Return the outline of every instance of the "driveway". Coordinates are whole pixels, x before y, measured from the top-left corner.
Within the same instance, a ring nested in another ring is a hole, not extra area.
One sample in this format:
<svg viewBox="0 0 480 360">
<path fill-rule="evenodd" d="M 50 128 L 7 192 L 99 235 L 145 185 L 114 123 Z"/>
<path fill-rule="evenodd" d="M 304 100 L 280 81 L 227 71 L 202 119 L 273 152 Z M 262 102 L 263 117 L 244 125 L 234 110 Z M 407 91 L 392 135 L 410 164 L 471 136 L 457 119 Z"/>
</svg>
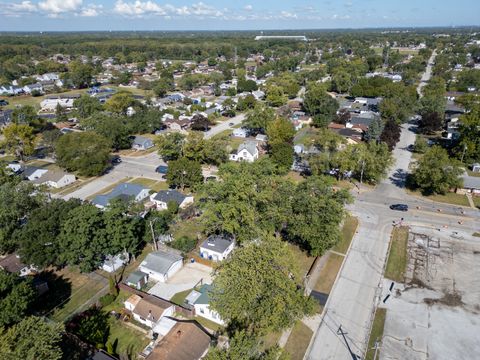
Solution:
<svg viewBox="0 0 480 360">
<path fill-rule="evenodd" d="M 155 168 L 159 165 L 166 165 L 156 153 L 150 153 L 144 156 L 134 157 L 121 157 L 122 162 L 114 167 L 110 172 L 88 183 L 81 188 L 62 197 L 66 200 L 73 198 L 78 198 L 83 200 L 107 187 L 128 177 L 134 178 L 137 177 L 142 177 L 159 180 L 162 180 L 162 174 L 156 173 Z"/>
<path fill-rule="evenodd" d="M 245 114 L 240 114 L 236 116 L 211 128 L 211 129 L 204 134 L 204 138 L 208 139 L 226 130 L 233 129 L 233 127 L 241 123 L 242 123 L 245 118 Z"/>
<path fill-rule="evenodd" d="M 165 299 L 170 300 L 176 293 L 191 289 L 200 282 L 211 284 L 212 282 L 212 268 L 198 263 L 186 263 L 176 274 L 165 283 L 159 282 L 152 287 L 148 292 L 149 293 Z"/>
</svg>

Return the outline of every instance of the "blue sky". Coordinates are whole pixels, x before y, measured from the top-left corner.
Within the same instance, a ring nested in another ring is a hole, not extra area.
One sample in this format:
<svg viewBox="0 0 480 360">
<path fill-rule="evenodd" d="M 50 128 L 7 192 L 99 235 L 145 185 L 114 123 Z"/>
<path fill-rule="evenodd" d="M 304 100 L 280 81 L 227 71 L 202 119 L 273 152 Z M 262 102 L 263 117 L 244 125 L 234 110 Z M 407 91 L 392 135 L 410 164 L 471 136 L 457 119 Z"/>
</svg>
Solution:
<svg viewBox="0 0 480 360">
<path fill-rule="evenodd" d="M 193 1 L 179 0 L 166 1 L 161 0 L 0 0 L 0 31 L 79 31 L 112 30 L 247 30 L 326 28 L 401 27 L 414 26 L 455 26 L 480 24 L 480 0 L 458 0 L 454 1 L 436 0 L 268 0 L 245 0 L 230 1 L 212 0 Z"/>
</svg>

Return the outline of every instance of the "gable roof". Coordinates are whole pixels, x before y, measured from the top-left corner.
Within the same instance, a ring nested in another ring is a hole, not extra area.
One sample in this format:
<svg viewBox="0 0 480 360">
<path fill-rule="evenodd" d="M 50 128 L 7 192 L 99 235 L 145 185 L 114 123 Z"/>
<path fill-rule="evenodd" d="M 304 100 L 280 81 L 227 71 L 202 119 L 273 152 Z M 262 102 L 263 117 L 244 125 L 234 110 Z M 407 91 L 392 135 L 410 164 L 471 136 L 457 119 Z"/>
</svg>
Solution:
<svg viewBox="0 0 480 360">
<path fill-rule="evenodd" d="M 133 141 L 133 145 L 137 145 L 144 146 L 147 144 L 152 143 L 152 140 L 148 138 L 141 136 L 135 136 Z"/>
<path fill-rule="evenodd" d="M 154 197 L 154 200 L 162 202 L 167 203 L 170 201 L 174 201 L 179 205 L 183 202 L 186 197 L 186 196 L 176 190 L 161 190 L 163 191 L 159 191 Z"/>
<path fill-rule="evenodd" d="M 138 315 L 143 318 L 156 322 L 161 318 L 165 310 L 174 305 L 166 301 L 156 297 L 153 295 L 148 295 L 145 297 L 140 299 L 134 308 L 133 313 Z"/>
<path fill-rule="evenodd" d="M 149 360 L 196 360 L 201 358 L 208 350 L 211 339 L 209 335 L 204 331 L 194 322 L 180 322 L 180 321 L 175 324 L 171 330 L 157 345 L 149 357 Z"/>
<path fill-rule="evenodd" d="M 254 154 L 258 152 L 257 145 L 257 143 L 252 141 L 247 141 L 241 144 L 240 144 L 237 150 L 237 154 L 241 152 L 241 151 L 245 149 L 248 152 L 253 156 Z"/>
<path fill-rule="evenodd" d="M 220 253 L 223 253 L 233 242 L 233 240 L 222 236 L 216 235 L 210 235 L 201 245 L 201 247 L 210 250 Z"/>
<path fill-rule="evenodd" d="M 135 284 L 139 282 L 139 281 L 147 276 L 147 274 L 146 274 L 141 271 L 138 270 L 133 272 L 127 277 L 126 283 L 131 283 Z"/>
<path fill-rule="evenodd" d="M 47 174 L 43 174 L 40 178 L 35 179 L 33 182 L 38 184 L 42 184 L 48 181 L 57 182 L 63 178 L 64 176 L 71 175 L 61 170 L 48 170 Z"/>
<path fill-rule="evenodd" d="M 194 304 L 209 304 L 210 302 L 210 294 L 213 288 L 211 284 L 203 284 L 198 291 L 201 295 L 194 301 Z"/>
<path fill-rule="evenodd" d="M 0 268 L 4 269 L 6 271 L 11 273 L 15 273 L 20 272 L 24 267 L 25 269 L 26 265 L 22 263 L 19 257 L 15 254 L 11 254 L 0 260 Z"/>
<path fill-rule="evenodd" d="M 36 172 L 40 170 L 44 170 L 47 171 L 46 169 L 42 169 L 38 167 L 30 166 L 26 166 L 23 171 L 23 173 L 24 177 L 28 177 L 32 175 Z"/>
<path fill-rule="evenodd" d="M 110 193 L 103 195 L 97 195 L 92 201 L 92 203 L 101 206 L 106 207 L 112 199 L 119 198 L 126 200 L 129 200 L 136 197 L 144 190 L 151 190 L 141 185 L 137 184 L 127 183 L 121 183 L 114 188 Z"/>
<path fill-rule="evenodd" d="M 141 266 L 145 267 L 154 271 L 162 274 L 166 274 L 171 267 L 178 261 L 183 260 L 182 256 L 178 255 L 174 253 L 161 250 L 154 252 L 147 255 L 145 259 L 141 264 Z"/>
</svg>

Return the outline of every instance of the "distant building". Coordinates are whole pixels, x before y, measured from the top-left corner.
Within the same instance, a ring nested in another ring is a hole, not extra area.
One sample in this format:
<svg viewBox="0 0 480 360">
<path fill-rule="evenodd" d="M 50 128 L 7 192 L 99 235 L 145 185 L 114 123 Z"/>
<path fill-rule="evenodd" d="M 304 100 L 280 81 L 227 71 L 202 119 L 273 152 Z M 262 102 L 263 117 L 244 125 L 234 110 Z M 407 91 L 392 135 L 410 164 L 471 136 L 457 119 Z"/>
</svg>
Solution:
<svg viewBox="0 0 480 360">
<path fill-rule="evenodd" d="M 205 318 L 221 325 L 224 325 L 224 321 L 220 317 L 218 313 L 214 310 L 210 309 L 210 293 L 213 285 L 208 284 L 204 284 L 197 290 L 192 290 L 186 298 L 185 301 L 187 304 L 194 307 L 196 315 Z"/>
<path fill-rule="evenodd" d="M 132 148 L 136 150 L 146 150 L 152 148 L 154 145 L 152 140 L 148 138 L 141 136 L 135 136 L 134 140 L 133 138 Z"/>
<path fill-rule="evenodd" d="M 187 196 L 183 194 L 176 190 L 163 190 L 151 195 L 150 199 L 155 205 L 158 210 L 163 210 L 167 209 L 168 202 L 173 201 L 178 204 L 179 208 L 184 208 L 193 203 L 193 196 Z"/>
<path fill-rule="evenodd" d="M 242 161 L 253 162 L 259 158 L 259 152 L 256 141 L 247 141 L 243 143 L 238 147 L 237 151 L 231 153 L 230 156 L 230 160 L 235 161 Z"/>
<path fill-rule="evenodd" d="M 307 37 L 305 36 L 271 36 L 259 35 L 261 36 L 256 36 L 255 39 L 256 41 L 265 40 L 283 40 L 302 41 L 308 41 Z"/>
<path fill-rule="evenodd" d="M 175 310 L 174 305 L 153 295 L 148 295 L 143 298 L 138 295 L 134 294 L 127 299 L 124 304 L 125 308 L 131 311 L 134 319 L 142 324 L 151 328 L 154 328 L 157 323 L 165 316 L 172 316 Z"/>
</svg>

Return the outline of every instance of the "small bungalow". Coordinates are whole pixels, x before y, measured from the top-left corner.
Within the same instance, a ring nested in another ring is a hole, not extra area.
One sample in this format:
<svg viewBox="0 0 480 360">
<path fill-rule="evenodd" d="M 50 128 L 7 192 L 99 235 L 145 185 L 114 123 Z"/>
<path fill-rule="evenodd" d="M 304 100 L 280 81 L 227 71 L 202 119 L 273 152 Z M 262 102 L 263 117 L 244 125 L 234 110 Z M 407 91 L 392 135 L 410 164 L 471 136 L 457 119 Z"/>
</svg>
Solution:
<svg viewBox="0 0 480 360">
<path fill-rule="evenodd" d="M 148 275 L 144 273 L 141 271 L 137 270 L 137 271 L 132 272 L 125 281 L 128 286 L 135 288 L 139 291 L 148 281 Z"/>
<path fill-rule="evenodd" d="M 23 174 L 24 178 L 33 181 L 40 178 L 48 172 L 48 170 L 32 166 L 26 166 L 24 169 Z"/>
<path fill-rule="evenodd" d="M 0 268 L 7 272 L 12 273 L 16 273 L 20 276 L 25 276 L 33 274 L 37 270 L 34 266 L 30 265 L 25 265 L 21 260 L 19 256 L 14 253 L 7 256 L 0 260 Z"/>
<path fill-rule="evenodd" d="M 155 252 L 148 254 L 144 261 L 139 265 L 139 270 L 147 274 L 151 278 L 157 281 L 165 282 L 183 267 L 183 257 L 175 253 L 161 250 Z"/>
<path fill-rule="evenodd" d="M 101 269 L 109 273 L 113 273 L 119 269 L 127 263 L 129 259 L 129 255 L 127 252 L 123 252 L 125 253 L 118 254 L 114 256 L 110 255 L 106 256 L 103 263 L 101 267 Z"/>
<path fill-rule="evenodd" d="M 213 261 L 221 261 L 227 258 L 229 254 L 233 251 L 234 247 L 234 243 L 233 239 L 222 236 L 216 235 L 211 235 L 200 245 L 200 255 L 202 258 L 206 258 Z"/>
<path fill-rule="evenodd" d="M 132 147 L 133 149 L 138 150 L 146 150 L 152 148 L 154 145 L 152 140 L 148 138 L 141 136 L 135 136 L 133 140 Z"/>
<path fill-rule="evenodd" d="M 152 328 L 165 316 L 172 316 L 175 309 L 174 305 L 153 295 L 148 295 L 142 299 L 139 295 L 134 294 L 127 299 L 124 304 L 126 309 L 131 311 L 134 319 L 142 324 Z"/>
<path fill-rule="evenodd" d="M 232 133 L 232 136 L 236 137 L 245 138 L 248 136 L 248 130 L 244 128 L 235 128 Z"/>
<path fill-rule="evenodd" d="M 193 196 L 187 196 L 183 194 L 176 190 L 163 190 L 158 192 L 151 195 L 150 199 L 155 205 L 158 210 L 163 210 L 167 209 L 168 202 L 173 201 L 178 204 L 178 206 L 182 209 L 193 203 Z"/>
<path fill-rule="evenodd" d="M 38 185 L 45 185 L 49 187 L 57 188 L 61 188 L 74 183 L 76 179 L 75 175 L 67 173 L 61 170 L 48 170 L 47 172 L 34 180 L 32 182 Z"/>
<path fill-rule="evenodd" d="M 39 83 L 34 83 L 36 84 L 25 85 L 23 88 L 24 92 L 28 94 L 32 94 L 32 92 L 37 91 L 35 92 L 43 93 L 43 88 L 41 84 Z"/>
<path fill-rule="evenodd" d="M 148 358 L 150 360 L 198 360 L 204 358 L 208 351 L 210 346 L 211 338 L 196 322 L 188 321 L 178 321 L 171 329 L 168 334 L 159 341 Z"/>
<path fill-rule="evenodd" d="M 187 296 L 185 300 L 186 303 L 191 306 L 195 308 L 195 315 L 200 316 L 221 325 L 224 325 L 224 321 L 220 317 L 218 313 L 210 308 L 209 304 L 210 302 L 210 293 L 213 285 L 207 284 L 203 284 L 198 291 L 193 289 Z"/>
<path fill-rule="evenodd" d="M 129 183 L 121 183 L 114 188 L 110 193 L 103 195 L 97 195 L 92 201 L 93 204 L 99 208 L 103 209 L 103 208 L 107 207 L 111 200 L 116 199 L 121 199 L 127 201 L 134 200 L 132 201 L 139 202 L 143 200 L 149 196 L 150 189 L 146 188 L 141 185 Z"/>
</svg>

